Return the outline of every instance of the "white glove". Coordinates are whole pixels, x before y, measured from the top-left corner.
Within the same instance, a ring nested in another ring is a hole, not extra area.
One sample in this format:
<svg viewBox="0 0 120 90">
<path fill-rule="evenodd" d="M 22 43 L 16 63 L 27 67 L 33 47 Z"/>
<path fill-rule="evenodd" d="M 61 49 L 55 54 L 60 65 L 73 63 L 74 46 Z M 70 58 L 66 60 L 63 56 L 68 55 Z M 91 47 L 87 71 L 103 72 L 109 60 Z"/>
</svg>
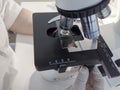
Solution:
<svg viewBox="0 0 120 90">
<path fill-rule="evenodd" d="M 104 81 L 101 74 L 97 68 L 98 67 L 94 67 L 94 68 L 89 74 L 89 71 L 87 67 L 81 67 L 79 71 L 79 73 L 73 85 L 72 85 L 65 90 L 104 90 Z"/>
</svg>

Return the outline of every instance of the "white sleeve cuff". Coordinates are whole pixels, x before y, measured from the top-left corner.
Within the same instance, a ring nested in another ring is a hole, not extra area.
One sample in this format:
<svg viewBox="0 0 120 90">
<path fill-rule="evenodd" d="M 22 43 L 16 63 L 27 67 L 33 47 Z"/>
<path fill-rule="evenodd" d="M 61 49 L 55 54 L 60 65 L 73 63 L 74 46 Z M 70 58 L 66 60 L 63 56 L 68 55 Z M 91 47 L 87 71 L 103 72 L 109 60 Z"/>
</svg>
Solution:
<svg viewBox="0 0 120 90">
<path fill-rule="evenodd" d="M 22 8 L 23 7 L 21 7 L 13 0 L 7 0 L 5 6 L 6 4 L 5 9 L 4 18 L 4 22 L 6 26 L 7 29 L 9 29 L 15 21 L 20 12 Z"/>
</svg>

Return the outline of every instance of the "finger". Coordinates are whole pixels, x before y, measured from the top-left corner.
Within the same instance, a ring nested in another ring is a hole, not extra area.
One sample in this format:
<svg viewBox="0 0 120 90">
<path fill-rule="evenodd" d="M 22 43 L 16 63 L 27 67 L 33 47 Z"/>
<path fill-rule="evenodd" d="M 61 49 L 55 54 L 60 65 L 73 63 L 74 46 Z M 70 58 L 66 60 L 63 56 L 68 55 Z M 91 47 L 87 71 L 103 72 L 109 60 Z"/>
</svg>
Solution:
<svg viewBox="0 0 120 90">
<path fill-rule="evenodd" d="M 95 67 L 94 68 L 92 72 L 93 84 L 93 90 L 104 90 L 104 81 L 102 75 L 98 69 L 99 68 Z"/>
<path fill-rule="evenodd" d="M 81 67 L 79 71 L 78 75 L 73 85 L 72 86 L 73 90 L 86 90 L 86 85 L 89 75 L 89 71 L 87 67 Z"/>
<path fill-rule="evenodd" d="M 91 73 L 90 72 L 89 76 L 86 86 L 86 90 L 93 90 L 93 74 Z"/>
</svg>

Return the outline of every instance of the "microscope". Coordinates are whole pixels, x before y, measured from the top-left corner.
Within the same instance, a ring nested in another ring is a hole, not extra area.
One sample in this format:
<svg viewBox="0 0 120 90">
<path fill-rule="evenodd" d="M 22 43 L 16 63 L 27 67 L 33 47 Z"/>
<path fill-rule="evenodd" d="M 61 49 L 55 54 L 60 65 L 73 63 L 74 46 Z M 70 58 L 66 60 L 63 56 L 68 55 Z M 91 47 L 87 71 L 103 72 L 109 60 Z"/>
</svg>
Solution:
<svg viewBox="0 0 120 90">
<path fill-rule="evenodd" d="M 111 51 L 100 33 L 99 23 L 98 22 L 98 18 L 103 19 L 110 15 L 111 11 L 108 5 L 110 1 L 111 0 L 60 0 L 55 0 L 56 4 L 56 9 L 57 7 L 58 12 L 46 13 L 34 13 L 33 15 L 33 19 L 34 39 L 34 46 L 35 62 L 35 66 L 38 71 L 41 71 L 53 69 L 56 70 L 61 73 L 66 71 L 67 67 L 69 67 L 83 65 L 87 66 L 90 70 L 97 64 L 101 64 L 102 66 L 101 71 L 106 75 L 111 78 L 116 77 L 120 75 L 120 72 L 111 58 L 113 55 Z"/>
</svg>

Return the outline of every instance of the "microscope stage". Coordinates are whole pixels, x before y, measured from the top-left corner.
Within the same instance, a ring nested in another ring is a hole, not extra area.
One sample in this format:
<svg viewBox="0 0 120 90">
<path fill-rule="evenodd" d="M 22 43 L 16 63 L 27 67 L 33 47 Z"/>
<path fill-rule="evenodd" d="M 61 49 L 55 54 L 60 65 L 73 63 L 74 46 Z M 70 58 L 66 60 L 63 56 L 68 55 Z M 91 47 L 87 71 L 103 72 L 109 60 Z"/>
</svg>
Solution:
<svg viewBox="0 0 120 90">
<path fill-rule="evenodd" d="M 57 13 L 36 13 L 33 15 L 34 25 L 34 41 L 35 61 L 35 65 L 37 69 L 37 70 L 41 71 L 42 70 L 54 69 L 58 70 L 59 68 L 71 66 L 87 64 L 85 65 L 94 65 L 100 63 L 99 61 L 99 57 L 97 51 L 98 50 L 91 50 L 79 52 L 80 51 L 74 52 L 69 52 L 68 49 L 62 49 L 61 46 L 60 42 L 58 37 L 52 37 L 49 35 L 48 34 L 48 30 L 56 29 L 56 23 L 54 23 L 48 24 L 48 21 L 52 18 L 58 15 Z"/>
<path fill-rule="evenodd" d="M 97 41 L 98 41 L 97 49 L 85 50 L 86 51 L 69 52 L 68 49 L 64 49 L 61 47 L 60 38 L 58 37 L 56 37 L 52 34 L 57 31 L 56 23 L 52 23 L 48 24 L 48 21 L 52 18 L 58 15 L 57 13 L 34 13 L 33 16 L 33 20 L 34 38 L 34 48 L 35 66 L 38 71 L 40 71 L 52 69 L 58 70 L 60 72 L 65 72 L 67 67 L 72 66 L 82 65 L 86 65 L 90 67 L 92 66 L 92 67 L 96 64 L 102 64 L 104 69 L 106 73 L 109 77 L 115 77 L 120 75 L 120 73 L 114 64 L 111 58 L 113 55 L 109 48 L 105 42 L 101 35 L 99 37 Z M 76 39 L 83 40 L 83 39 L 80 35 L 73 37 Z"/>
</svg>

